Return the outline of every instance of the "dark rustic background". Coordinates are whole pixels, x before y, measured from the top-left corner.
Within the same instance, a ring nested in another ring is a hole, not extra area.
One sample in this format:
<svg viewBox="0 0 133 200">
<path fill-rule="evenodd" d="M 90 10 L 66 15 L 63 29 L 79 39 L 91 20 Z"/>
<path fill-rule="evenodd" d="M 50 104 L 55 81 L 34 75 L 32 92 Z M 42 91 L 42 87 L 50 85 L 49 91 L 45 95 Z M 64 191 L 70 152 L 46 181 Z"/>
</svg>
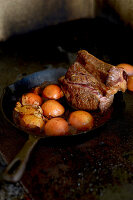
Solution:
<svg viewBox="0 0 133 200">
<path fill-rule="evenodd" d="M 107 132 L 100 130 L 97 136 L 90 140 L 87 139 L 79 144 L 79 143 L 65 147 L 57 146 L 51 146 L 46 142 L 40 142 L 33 152 L 22 181 L 29 194 L 33 196 L 35 200 L 46 199 L 68 200 L 80 199 L 84 200 L 88 199 L 97 200 L 117 200 L 121 199 L 126 200 L 132 199 L 133 193 L 133 179 L 132 174 L 133 170 L 132 166 L 133 158 L 133 139 L 132 135 L 133 125 L 132 121 L 133 117 L 132 110 L 133 106 L 132 101 L 132 93 L 127 93 L 124 98 L 126 105 L 124 112 L 112 121 L 106 127 Z M 0 44 L 0 95 L 4 87 L 29 74 L 40 70 L 45 69 L 46 65 L 50 67 L 57 67 L 64 66 L 66 69 L 74 59 L 77 51 L 80 49 L 85 49 L 100 59 L 115 65 L 124 62 L 133 64 L 132 51 L 133 44 L 132 35 L 132 30 L 124 25 L 117 16 L 111 16 L 107 18 L 103 15 L 94 19 L 84 19 L 68 22 L 55 26 L 48 27 L 43 30 L 11 38 L 5 42 Z M 3 121 L 3 117 L 1 115 L 0 126 L 0 150 L 5 153 L 3 156 L 4 160 L 0 159 L 1 167 L 1 172 L 5 166 L 14 156 L 23 144 L 26 138 L 14 132 L 11 126 L 9 135 L 7 123 Z M 0 187 L 0 200 L 6 199 L 11 200 L 19 199 L 20 200 L 29 198 L 25 194 L 22 187 L 18 184 L 9 184 L 1 182 Z M 17 147 L 18 139 L 19 138 L 20 145 Z M 43 159 L 42 165 L 40 160 Z"/>
</svg>

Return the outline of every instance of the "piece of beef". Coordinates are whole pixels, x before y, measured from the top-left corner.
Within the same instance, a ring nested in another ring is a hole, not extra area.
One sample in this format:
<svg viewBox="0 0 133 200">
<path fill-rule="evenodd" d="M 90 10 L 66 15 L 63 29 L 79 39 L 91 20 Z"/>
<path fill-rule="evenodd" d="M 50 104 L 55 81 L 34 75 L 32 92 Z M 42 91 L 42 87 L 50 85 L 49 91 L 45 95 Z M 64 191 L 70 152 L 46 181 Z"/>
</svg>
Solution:
<svg viewBox="0 0 133 200">
<path fill-rule="evenodd" d="M 70 66 L 65 76 L 60 78 L 59 82 L 66 98 L 69 104 L 73 107 L 77 109 L 88 110 L 95 110 L 99 108 L 103 113 L 106 110 L 110 107 L 112 103 L 114 98 L 114 94 L 118 92 L 119 91 L 125 92 L 125 91 L 127 87 L 127 77 L 126 72 L 122 69 L 109 64 L 102 61 L 98 59 L 84 50 L 80 50 L 82 51 L 79 51 L 75 63 Z"/>
</svg>

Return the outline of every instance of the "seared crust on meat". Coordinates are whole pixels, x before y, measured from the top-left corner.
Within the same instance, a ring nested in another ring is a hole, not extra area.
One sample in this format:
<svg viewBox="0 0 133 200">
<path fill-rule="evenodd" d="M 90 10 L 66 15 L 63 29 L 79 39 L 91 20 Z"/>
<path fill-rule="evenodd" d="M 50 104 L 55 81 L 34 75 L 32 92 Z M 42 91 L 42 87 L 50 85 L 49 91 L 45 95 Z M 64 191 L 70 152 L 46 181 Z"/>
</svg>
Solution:
<svg viewBox="0 0 133 200">
<path fill-rule="evenodd" d="M 104 62 L 98 59 L 84 50 L 80 50 L 77 55 L 77 58 L 75 62 L 69 68 L 65 76 L 60 78 L 59 82 L 66 98 L 69 104 L 73 107 L 77 109 L 88 110 L 93 110 L 100 109 L 102 112 L 106 110 L 110 107 L 112 103 L 114 98 L 114 94 L 118 92 L 119 91 L 125 92 L 127 85 L 126 75 L 123 69 L 118 68 L 114 66 Z"/>
</svg>

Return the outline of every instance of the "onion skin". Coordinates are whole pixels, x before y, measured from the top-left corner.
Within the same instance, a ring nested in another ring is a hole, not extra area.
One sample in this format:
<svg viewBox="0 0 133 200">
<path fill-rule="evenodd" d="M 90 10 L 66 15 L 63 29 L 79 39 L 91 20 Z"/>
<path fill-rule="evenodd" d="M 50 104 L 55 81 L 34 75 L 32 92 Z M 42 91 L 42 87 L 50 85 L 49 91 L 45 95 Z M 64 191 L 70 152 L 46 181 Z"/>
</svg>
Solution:
<svg viewBox="0 0 133 200">
<path fill-rule="evenodd" d="M 61 98 L 62 96 L 63 98 L 63 93 L 61 89 L 58 85 L 51 84 L 51 85 L 46 86 L 43 91 L 42 94 L 42 96 L 49 99 L 53 99 L 56 100 Z"/>
<path fill-rule="evenodd" d="M 64 107 L 57 101 L 55 100 L 49 100 L 45 102 L 44 102 L 42 106 L 42 108 L 44 116 L 49 117 L 57 117 L 63 115 L 65 111 Z"/>
<path fill-rule="evenodd" d="M 71 125 L 72 126 L 78 130 L 83 131 L 91 130 L 92 129 L 94 120 L 91 114 L 85 111 L 78 110 L 80 111 L 75 111 L 70 114 L 69 118 L 69 122 Z"/>
<path fill-rule="evenodd" d="M 68 123 L 65 119 L 61 118 L 53 118 L 47 122 L 44 128 L 45 134 L 45 135 L 52 136 L 57 136 L 66 135 L 68 133 L 69 129 Z"/>
<path fill-rule="evenodd" d="M 129 76 L 128 78 L 127 87 L 128 90 L 133 92 L 133 76 Z"/>
<path fill-rule="evenodd" d="M 21 99 L 22 105 L 29 105 L 40 106 L 42 103 L 42 98 L 38 95 L 34 93 L 26 93 L 28 94 L 23 94 Z"/>
</svg>

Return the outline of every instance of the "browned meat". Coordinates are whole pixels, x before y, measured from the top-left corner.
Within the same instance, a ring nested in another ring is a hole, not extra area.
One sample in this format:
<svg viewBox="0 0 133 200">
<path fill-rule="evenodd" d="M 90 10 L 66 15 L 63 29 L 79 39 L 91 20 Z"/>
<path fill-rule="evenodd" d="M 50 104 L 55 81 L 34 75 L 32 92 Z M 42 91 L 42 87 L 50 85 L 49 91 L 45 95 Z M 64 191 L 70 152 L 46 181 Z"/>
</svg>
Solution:
<svg viewBox="0 0 133 200">
<path fill-rule="evenodd" d="M 99 108 L 102 112 L 108 109 L 112 103 L 114 98 L 114 94 L 120 91 L 124 92 L 126 90 L 127 86 L 127 76 L 124 70 L 111 65 L 100 60 L 95 57 L 84 50 L 82 50 L 78 52 L 77 58 L 74 64 L 70 66 L 65 76 L 60 78 L 59 81 L 60 83 L 65 96 L 69 104 L 73 107 L 77 109 L 88 110 L 95 110 Z"/>
</svg>

